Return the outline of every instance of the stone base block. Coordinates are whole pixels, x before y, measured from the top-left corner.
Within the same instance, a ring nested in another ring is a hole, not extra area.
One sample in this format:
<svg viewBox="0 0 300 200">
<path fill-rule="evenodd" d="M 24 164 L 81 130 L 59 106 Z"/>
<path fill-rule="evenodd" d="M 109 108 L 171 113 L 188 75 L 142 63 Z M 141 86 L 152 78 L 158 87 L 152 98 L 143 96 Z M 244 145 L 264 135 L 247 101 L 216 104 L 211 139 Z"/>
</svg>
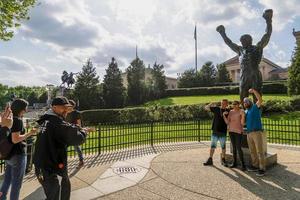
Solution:
<svg viewBox="0 0 300 200">
<path fill-rule="evenodd" d="M 272 167 L 277 164 L 277 154 L 275 153 L 267 153 L 266 156 L 266 167 L 267 169 Z M 245 163 L 247 166 L 251 165 L 251 158 L 249 153 L 244 153 L 244 157 Z M 226 154 L 225 157 L 227 162 L 232 163 L 233 161 L 233 155 L 231 154 Z M 238 162 L 240 165 L 240 162 L 238 158 Z"/>
</svg>

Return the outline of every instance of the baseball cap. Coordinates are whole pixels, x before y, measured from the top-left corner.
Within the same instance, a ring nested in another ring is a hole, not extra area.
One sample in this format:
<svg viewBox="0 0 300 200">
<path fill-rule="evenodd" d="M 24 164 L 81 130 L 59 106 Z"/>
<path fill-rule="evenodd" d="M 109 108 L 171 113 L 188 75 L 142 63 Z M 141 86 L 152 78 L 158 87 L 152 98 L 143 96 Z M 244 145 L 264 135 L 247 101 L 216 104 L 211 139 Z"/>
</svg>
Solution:
<svg viewBox="0 0 300 200">
<path fill-rule="evenodd" d="M 243 99 L 243 102 L 248 104 L 252 104 L 252 100 L 250 98 L 246 97 Z"/>
<path fill-rule="evenodd" d="M 53 99 L 51 105 L 54 106 L 61 105 L 65 106 L 72 107 L 72 106 L 69 101 L 66 97 L 60 96 L 61 97 L 57 97 Z"/>
</svg>

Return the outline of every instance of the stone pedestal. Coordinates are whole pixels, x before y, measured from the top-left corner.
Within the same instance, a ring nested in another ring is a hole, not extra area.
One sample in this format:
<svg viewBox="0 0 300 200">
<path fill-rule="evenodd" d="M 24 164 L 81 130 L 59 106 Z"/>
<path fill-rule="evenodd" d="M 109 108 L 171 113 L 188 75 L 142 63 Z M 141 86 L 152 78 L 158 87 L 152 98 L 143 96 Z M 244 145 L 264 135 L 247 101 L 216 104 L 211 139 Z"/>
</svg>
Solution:
<svg viewBox="0 0 300 200">
<path fill-rule="evenodd" d="M 266 159 L 266 168 L 269 168 L 277 164 L 277 155 L 278 154 L 274 153 L 267 152 L 267 133 L 265 132 L 263 132 L 263 148 L 265 153 Z M 250 152 L 248 146 L 247 139 L 247 135 L 245 134 L 243 134 L 242 144 L 242 148 L 244 157 L 245 164 L 249 166 L 250 164 L 251 166 L 251 157 Z M 230 154 L 226 154 L 226 161 L 231 162 L 233 161 L 232 149 L 232 145 L 230 143 Z M 237 154 L 238 163 L 240 164 L 239 156 Z"/>
</svg>

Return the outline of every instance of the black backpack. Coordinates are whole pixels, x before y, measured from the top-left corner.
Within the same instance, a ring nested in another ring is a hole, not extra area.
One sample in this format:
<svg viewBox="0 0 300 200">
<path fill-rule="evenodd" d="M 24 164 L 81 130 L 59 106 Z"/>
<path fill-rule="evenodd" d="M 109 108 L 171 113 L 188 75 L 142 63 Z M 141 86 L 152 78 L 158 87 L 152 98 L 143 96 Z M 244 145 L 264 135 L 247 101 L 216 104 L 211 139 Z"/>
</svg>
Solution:
<svg viewBox="0 0 300 200">
<path fill-rule="evenodd" d="M 8 159 L 14 145 L 9 138 L 11 137 L 10 131 L 8 129 L 0 127 L 0 159 Z"/>
</svg>

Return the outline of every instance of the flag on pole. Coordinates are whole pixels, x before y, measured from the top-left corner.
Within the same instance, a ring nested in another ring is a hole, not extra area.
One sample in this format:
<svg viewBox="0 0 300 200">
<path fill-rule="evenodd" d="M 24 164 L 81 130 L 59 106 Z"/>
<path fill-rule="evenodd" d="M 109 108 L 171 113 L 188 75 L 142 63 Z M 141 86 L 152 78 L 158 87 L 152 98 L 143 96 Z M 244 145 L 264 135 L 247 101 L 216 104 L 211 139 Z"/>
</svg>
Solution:
<svg viewBox="0 0 300 200">
<path fill-rule="evenodd" d="M 197 31 L 196 26 L 195 24 L 194 35 L 194 39 L 197 40 Z"/>
</svg>

